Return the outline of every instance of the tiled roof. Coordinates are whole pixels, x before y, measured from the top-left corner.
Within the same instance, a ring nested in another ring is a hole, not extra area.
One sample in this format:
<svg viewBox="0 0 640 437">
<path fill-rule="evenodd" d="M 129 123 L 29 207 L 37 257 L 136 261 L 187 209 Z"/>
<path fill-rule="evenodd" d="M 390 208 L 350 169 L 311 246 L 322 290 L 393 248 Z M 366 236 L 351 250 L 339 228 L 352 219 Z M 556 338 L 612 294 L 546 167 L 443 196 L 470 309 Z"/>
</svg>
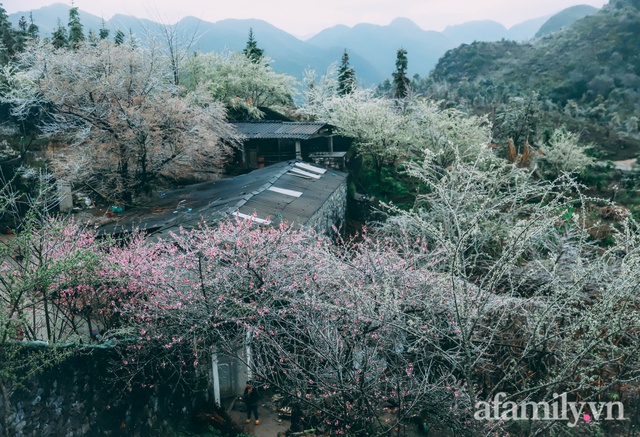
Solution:
<svg viewBox="0 0 640 437">
<path fill-rule="evenodd" d="M 305 140 L 321 134 L 321 130 L 329 125 L 318 122 L 292 122 L 270 121 L 258 121 L 256 122 L 240 122 L 234 123 L 238 133 L 248 139 L 298 139 Z"/>
<path fill-rule="evenodd" d="M 251 216 L 277 224 L 283 221 L 305 225 L 324 203 L 340 186 L 346 179 L 346 173 L 328 169 L 327 170 L 297 161 L 290 161 L 276 164 L 239 176 L 189 186 L 164 193 L 155 200 L 148 213 L 125 215 L 118 223 L 106 225 L 101 228 L 104 233 L 114 233 L 137 227 L 162 235 L 181 226 L 187 228 L 195 227 L 203 219 L 210 223 L 214 223 L 237 212 L 243 216 Z M 314 176 L 305 176 L 304 172 Z"/>
</svg>

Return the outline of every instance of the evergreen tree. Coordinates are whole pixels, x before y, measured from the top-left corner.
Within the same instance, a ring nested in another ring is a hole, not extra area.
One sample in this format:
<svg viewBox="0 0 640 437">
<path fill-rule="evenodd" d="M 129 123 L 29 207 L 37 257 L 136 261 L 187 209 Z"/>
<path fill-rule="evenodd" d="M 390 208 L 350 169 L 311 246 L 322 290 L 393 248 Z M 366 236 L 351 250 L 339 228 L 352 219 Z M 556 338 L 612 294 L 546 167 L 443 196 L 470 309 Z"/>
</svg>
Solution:
<svg viewBox="0 0 640 437">
<path fill-rule="evenodd" d="M 105 22 L 103 17 L 102 22 L 102 26 L 100 30 L 99 31 L 99 38 L 102 40 L 107 39 L 109 35 L 110 31 L 106 27 Z"/>
<path fill-rule="evenodd" d="M 18 28 L 19 26 L 19 31 L 26 33 L 28 24 L 24 16 L 21 16 L 20 20 L 19 18 Z"/>
<path fill-rule="evenodd" d="M 0 65 L 4 65 L 11 59 L 15 52 L 15 42 L 14 33 L 6 11 L 0 2 Z"/>
<path fill-rule="evenodd" d="M 377 86 L 375 93 L 375 97 L 392 97 L 393 87 L 389 79 L 385 79 L 384 81 Z"/>
<path fill-rule="evenodd" d="M 252 28 L 250 28 L 248 40 L 245 49 L 243 50 L 243 54 L 254 63 L 258 64 L 262 61 L 264 54 L 264 50 L 257 47 L 257 43 L 254 38 Z"/>
<path fill-rule="evenodd" d="M 69 30 L 68 41 L 70 47 L 76 50 L 85 39 L 83 31 L 83 26 L 80 21 L 78 7 L 72 7 L 69 11 L 69 19 L 68 26 Z"/>
<path fill-rule="evenodd" d="M 122 44 L 123 43 L 125 39 L 125 33 L 118 29 L 115 34 L 114 39 L 114 44 L 118 46 Z"/>
<path fill-rule="evenodd" d="M 17 32 L 14 32 L 14 43 L 15 41 L 14 50 L 16 52 L 20 52 L 24 50 L 26 42 L 28 35 L 27 30 L 28 24 L 25 17 L 22 15 L 18 23 L 18 28 Z"/>
<path fill-rule="evenodd" d="M 87 42 L 90 44 L 95 47 L 97 44 L 99 40 L 98 36 L 93 29 L 90 29 L 87 34 Z"/>
<path fill-rule="evenodd" d="M 408 59 L 407 58 L 407 51 L 401 48 L 397 51 L 396 68 L 396 72 L 393 73 L 393 97 L 397 99 L 405 98 L 408 94 L 409 90 L 410 81 L 407 76 Z"/>
<path fill-rule="evenodd" d="M 132 50 L 138 48 L 139 44 L 138 45 L 138 40 L 133 32 L 131 28 L 129 30 L 129 38 L 128 42 L 130 47 Z"/>
<path fill-rule="evenodd" d="M 0 27 L 3 28 L 7 26 L 10 27 L 10 23 L 8 19 L 8 15 L 6 11 L 3 7 L 3 3 L 0 3 Z"/>
<path fill-rule="evenodd" d="M 38 36 L 39 32 L 39 28 L 34 22 L 33 17 L 31 12 L 30 14 L 30 23 L 28 27 L 27 32 L 32 38 L 36 38 Z"/>
<path fill-rule="evenodd" d="M 345 48 L 341 61 L 341 65 L 338 72 L 338 91 L 339 95 L 343 96 L 352 93 L 356 86 L 356 80 L 355 71 L 349 64 L 349 56 Z"/>
<path fill-rule="evenodd" d="M 51 43 L 54 47 L 58 49 L 62 48 L 67 47 L 68 43 L 67 31 L 65 27 L 63 27 L 61 22 L 58 18 L 58 26 L 52 35 Z"/>
</svg>

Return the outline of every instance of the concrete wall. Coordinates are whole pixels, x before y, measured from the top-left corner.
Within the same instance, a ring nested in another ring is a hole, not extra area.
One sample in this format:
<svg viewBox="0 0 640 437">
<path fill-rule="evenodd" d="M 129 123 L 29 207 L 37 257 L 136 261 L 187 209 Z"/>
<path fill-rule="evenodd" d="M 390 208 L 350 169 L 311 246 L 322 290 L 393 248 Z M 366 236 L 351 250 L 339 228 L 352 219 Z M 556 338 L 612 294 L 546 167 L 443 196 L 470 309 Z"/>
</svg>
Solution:
<svg viewBox="0 0 640 437">
<path fill-rule="evenodd" d="M 341 185 L 334 192 L 304 225 L 315 228 L 318 232 L 323 232 L 329 235 L 333 235 L 332 227 L 335 226 L 339 228 L 344 226 L 346 222 L 347 196 L 347 179 L 345 178 Z"/>
<path fill-rule="evenodd" d="M 249 379 L 247 366 L 238 358 L 221 355 L 217 359 L 218 369 L 218 378 L 220 390 L 220 396 L 222 400 L 243 395 L 246 383 Z M 210 373 L 210 379 L 213 380 L 213 375 Z M 239 354 L 244 355 L 243 351 L 239 351 Z"/>
</svg>

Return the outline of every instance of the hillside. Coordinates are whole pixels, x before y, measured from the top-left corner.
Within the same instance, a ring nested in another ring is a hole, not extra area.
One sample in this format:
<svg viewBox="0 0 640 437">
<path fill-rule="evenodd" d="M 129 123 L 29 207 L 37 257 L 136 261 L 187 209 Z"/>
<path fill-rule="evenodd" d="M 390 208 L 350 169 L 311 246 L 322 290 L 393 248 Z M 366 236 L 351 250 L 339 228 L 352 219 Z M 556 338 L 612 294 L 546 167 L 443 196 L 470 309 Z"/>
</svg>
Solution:
<svg viewBox="0 0 640 437">
<path fill-rule="evenodd" d="M 586 16 L 596 13 L 599 9 L 588 5 L 579 5 L 570 7 L 553 16 L 543 24 L 535 35 L 536 39 L 560 30 L 569 26 L 578 20 Z"/>
<path fill-rule="evenodd" d="M 603 145 L 611 156 L 621 159 L 634 157 L 640 149 L 640 135 L 637 116 L 640 105 L 640 53 L 636 50 L 640 45 L 640 0 L 613 0 L 600 11 L 579 20 L 570 27 L 529 44 L 504 41 L 493 43 L 480 42 L 462 46 L 446 53 L 438 63 L 431 76 L 436 84 L 449 84 L 449 97 L 468 104 L 478 111 L 493 110 L 511 96 L 528 96 L 535 92 L 539 93 L 541 106 L 546 115 L 585 133 L 584 137 Z"/>
</svg>

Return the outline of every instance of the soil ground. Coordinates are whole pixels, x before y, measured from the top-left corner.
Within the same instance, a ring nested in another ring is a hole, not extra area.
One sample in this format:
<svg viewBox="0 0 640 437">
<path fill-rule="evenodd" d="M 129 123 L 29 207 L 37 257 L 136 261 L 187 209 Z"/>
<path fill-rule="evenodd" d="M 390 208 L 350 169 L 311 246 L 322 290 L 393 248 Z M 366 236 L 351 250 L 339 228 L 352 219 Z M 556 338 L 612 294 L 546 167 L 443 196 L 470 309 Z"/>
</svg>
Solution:
<svg viewBox="0 0 640 437">
<path fill-rule="evenodd" d="M 616 166 L 617 169 L 630 171 L 631 170 L 633 165 L 637 162 L 637 158 L 634 158 L 625 160 L 617 161 L 613 161 L 613 162 Z"/>
<path fill-rule="evenodd" d="M 270 401 L 262 402 L 258 409 L 260 421 L 260 425 L 255 425 L 254 419 L 248 424 L 245 423 L 246 415 L 242 401 L 236 401 L 229 412 L 232 419 L 246 434 L 250 434 L 257 437 L 276 437 L 285 433 L 291 425 L 289 420 L 280 420 L 278 413 L 275 407 Z"/>
</svg>

